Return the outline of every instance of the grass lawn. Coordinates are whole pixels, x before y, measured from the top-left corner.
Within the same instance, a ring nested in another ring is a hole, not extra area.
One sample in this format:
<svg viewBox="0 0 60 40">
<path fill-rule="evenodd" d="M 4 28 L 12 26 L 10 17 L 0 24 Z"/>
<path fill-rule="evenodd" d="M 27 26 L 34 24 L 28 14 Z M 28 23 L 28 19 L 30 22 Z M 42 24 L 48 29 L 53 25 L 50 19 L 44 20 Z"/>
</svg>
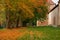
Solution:
<svg viewBox="0 0 60 40">
<path fill-rule="evenodd" d="M 56 28 L 47 26 L 48 27 L 43 26 L 45 27 L 38 27 L 30 28 L 30 27 L 26 29 L 28 30 L 24 36 L 22 37 L 18 37 L 18 40 L 60 40 L 60 28 Z"/>
<path fill-rule="evenodd" d="M 10 29 L 3 29 L 5 30 L 1 29 L 0 30 L 0 39 L 3 40 L 60 40 L 60 28 L 53 27 L 49 26 L 42 26 L 44 27 L 40 26 L 42 27 L 28 27 L 24 28 L 26 27 L 22 28 Z M 8 35 L 7 36 L 7 34 L 8 34 Z"/>
</svg>

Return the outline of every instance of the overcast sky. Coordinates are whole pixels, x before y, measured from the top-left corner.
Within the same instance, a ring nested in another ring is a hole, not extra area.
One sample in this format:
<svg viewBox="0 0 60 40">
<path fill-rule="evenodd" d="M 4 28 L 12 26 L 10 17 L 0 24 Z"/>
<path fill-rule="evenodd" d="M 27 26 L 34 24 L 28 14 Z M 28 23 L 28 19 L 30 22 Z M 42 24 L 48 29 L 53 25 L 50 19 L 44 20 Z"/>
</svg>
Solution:
<svg viewBox="0 0 60 40">
<path fill-rule="evenodd" d="M 60 0 L 51 0 L 55 3 L 58 4 L 58 1 Z"/>
</svg>

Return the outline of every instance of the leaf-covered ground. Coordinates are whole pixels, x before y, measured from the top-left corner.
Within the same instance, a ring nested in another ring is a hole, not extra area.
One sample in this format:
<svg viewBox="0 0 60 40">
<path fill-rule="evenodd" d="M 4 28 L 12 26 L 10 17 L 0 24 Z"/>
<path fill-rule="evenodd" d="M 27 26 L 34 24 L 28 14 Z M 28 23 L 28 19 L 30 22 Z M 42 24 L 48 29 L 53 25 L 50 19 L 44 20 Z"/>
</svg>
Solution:
<svg viewBox="0 0 60 40">
<path fill-rule="evenodd" d="M 0 29 L 0 40 L 60 40 L 60 28 L 48 27 L 50 26 L 46 27 L 28 27 L 24 28 L 26 27 L 19 28 L 7 29 Z"/>
</svg>

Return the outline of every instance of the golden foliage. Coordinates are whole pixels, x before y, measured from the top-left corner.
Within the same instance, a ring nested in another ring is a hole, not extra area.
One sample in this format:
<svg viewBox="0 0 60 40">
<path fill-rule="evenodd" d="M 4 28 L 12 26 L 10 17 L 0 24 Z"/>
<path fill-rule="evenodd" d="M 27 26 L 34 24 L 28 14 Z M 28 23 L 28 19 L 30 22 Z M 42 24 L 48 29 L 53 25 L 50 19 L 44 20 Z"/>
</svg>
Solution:
<svg viewBox="0 0 60 40">
<path fill-rule="evenodd" d="M 23 2 L 19 2 L 18 5 L 19 8 L 24 12 L 25 12 L 25 17 L 33 17 L 34 15 L 32 10 L 30 10 L 29 6 L 28 6 L 24 3 Z"/>
<path fill-rule="evenodd" d="M 25 0 L 12 0 L 12 3 L 11 0 L 6 0 L 4 1 L 6 5 L 6 7 L 7 7 L 11 10 L 13 11 L 22 10 L 21 14 L 19 15 L 23 15 L 24 18 L 33 18 L 34 16 L 34 12 L 33 14 L 34 10 L 33 8 L 37 8 L 38 13 L 39 12 L 41 12 L 41 9 L 38 8 L 39 6 L 44 5 L 45 5 L 44 2 L 44 0 L 27 0 L 29 1 Z"/>
</svg>

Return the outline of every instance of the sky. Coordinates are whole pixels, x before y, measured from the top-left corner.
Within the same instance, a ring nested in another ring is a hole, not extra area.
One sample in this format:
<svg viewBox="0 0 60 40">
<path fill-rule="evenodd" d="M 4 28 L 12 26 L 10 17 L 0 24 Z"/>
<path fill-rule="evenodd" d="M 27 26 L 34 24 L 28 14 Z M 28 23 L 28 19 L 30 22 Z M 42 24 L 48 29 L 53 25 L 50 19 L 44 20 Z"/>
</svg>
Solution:
<svg viewBox="0 0 60 40">
<path fill-rule="evenodd" d="M 51 0 L 55 3 L 58 4 L 58 1 L 60 0 Z"/>
</svg>

